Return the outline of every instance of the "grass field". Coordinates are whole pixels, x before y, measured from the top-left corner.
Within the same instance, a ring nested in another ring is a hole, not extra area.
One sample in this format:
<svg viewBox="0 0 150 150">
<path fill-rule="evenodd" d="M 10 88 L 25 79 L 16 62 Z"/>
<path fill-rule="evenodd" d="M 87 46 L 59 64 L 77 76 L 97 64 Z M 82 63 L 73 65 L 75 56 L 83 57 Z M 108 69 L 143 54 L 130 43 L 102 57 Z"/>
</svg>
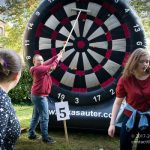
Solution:
<svg viewBox="0 0 150 150">
<path fill-rule="evenodd" d="M 43 143 L 40 139 L 34 141 L 28 140 L 27 136 L 27 132 L 21 134 L 20 138 L 19 139 L 16 144 L 15 149 L 18 150 L 119 150 L 119 138 L 117 137 L 113 138 L 108 137 L 108 135 L 100 132 L 96 132 L 78 131 L 74 131 L 68 130 L 69 140 L 69 146 L 66 142 L 64 132 L 63 130 L 56 130 L 54 131 L 50 131 L 49 134 L 57 141 L 55 144 L 51 145 L 47 145 Z M 16 110 L 17 115 L 21 123 L 22 128 L 28 128 L 29 126 L 30 120 L 32 113 L 32 106 L 26 105 L 14 105 Z M 39 137 L 40 135 L 40 134 L 37 130 Z"/>
</svg>

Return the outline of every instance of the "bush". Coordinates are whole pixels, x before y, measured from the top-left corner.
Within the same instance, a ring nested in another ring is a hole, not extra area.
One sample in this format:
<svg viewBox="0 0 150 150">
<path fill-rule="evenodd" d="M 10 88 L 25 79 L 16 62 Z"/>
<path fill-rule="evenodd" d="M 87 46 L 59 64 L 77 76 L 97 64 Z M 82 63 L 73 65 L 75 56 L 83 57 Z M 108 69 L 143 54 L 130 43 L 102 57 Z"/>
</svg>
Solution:
<svg viewBox="0 0 150 150">
<path fill-rule="evenodd" d="M 11 98 L 13 103 L 25 103 L 29 102 L 30 98 L 30 92 L 31 88 L 32 80 L 31 76 L 29 72 L 29 68 L 27 66 L 23 71 L 19 82 L 16 87 L 12 89 L 9 93 L 9 95 Z"/>
</svg>

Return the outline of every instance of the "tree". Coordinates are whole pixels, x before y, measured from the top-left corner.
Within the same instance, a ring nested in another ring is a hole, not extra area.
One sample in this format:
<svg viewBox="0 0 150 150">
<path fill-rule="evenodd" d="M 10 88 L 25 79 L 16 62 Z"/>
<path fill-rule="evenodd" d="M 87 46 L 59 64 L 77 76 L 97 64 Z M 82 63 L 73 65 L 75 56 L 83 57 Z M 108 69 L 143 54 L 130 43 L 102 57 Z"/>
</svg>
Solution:
<svg viewBox="0 0 150 150">
<path fill-rule="evenodd" d="M 149 12 L 150 6 L 150 2 L 147 0 L 132 0 L 131 3 L 131 4 L 134 8 L 138 14 L 141 19 L 142 23 L 143 23 L 146 35 L 147 38 L 150 38 L 150 29 L 149 31 L 150 23 L 150 10 Z"/>
<path fill-rule="evenodd" d="M 31 14 L 32 14 L 37 7 L 38 3 L 39 5 L 39 0 L 35 1 L 36 0 L 6 0 L 6 1 L 5 5 L 0 7 L 0 11 L 3 16 L 3 19 L 6 23 L 6 35 L 0 39 L 0 41 L 5 48 L 15 49 L 17 52 L 22 51 L 23 36 L 24 32 L 25 29 Z"/>
</svg>

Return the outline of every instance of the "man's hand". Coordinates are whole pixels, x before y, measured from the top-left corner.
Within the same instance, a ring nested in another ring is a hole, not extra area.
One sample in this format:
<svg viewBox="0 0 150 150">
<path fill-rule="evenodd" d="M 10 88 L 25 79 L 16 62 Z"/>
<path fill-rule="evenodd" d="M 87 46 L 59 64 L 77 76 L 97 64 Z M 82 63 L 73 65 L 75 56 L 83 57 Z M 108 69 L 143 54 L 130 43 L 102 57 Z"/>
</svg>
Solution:
<svg viewBox="0 0 150 150">
<path fill-rule="evenodd" d="M 57 60 L 60 61 L 62 57 L 63 51 L 62 50 L 57 54 L 57 57 L 58 55 Z"/>
</svg>

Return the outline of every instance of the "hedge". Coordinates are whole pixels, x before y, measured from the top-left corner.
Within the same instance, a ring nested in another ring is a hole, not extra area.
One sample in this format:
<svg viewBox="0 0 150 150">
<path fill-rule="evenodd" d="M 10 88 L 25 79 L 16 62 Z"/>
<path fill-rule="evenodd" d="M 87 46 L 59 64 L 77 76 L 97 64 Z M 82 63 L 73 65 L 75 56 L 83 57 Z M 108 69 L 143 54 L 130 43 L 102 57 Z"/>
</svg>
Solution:
<svg viewBox="0 0 150 150">
<path fill-rule="evenodd" d="M 25 68 L 22 72 L 22 74 L 19 82 L 16 87 L 12 89 L 9 93 L 9 95 L 11 98 L 13 103 L 26 103 L 30 102 L 30 92 L 32 83 L 32 79 L 30 73 L 29 74 L 29 69 L 30 68 L 26 67 Z"/>
</svg>

